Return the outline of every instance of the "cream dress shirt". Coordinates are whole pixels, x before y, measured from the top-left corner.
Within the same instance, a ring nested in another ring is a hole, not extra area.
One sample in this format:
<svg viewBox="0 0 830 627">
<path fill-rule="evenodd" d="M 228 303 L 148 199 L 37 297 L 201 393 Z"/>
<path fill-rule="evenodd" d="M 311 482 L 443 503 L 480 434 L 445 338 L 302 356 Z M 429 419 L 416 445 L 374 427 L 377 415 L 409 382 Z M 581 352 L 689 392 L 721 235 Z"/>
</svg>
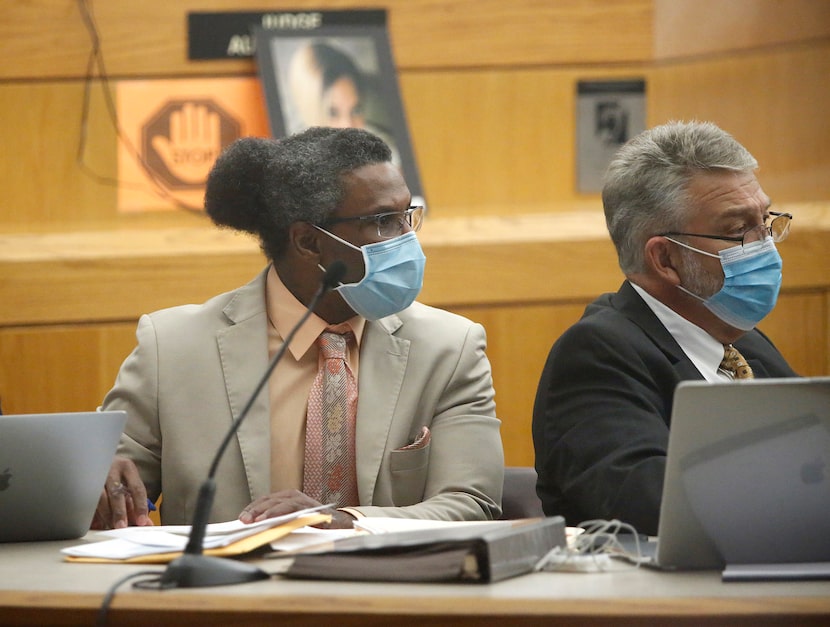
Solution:
<svg viewBox="0 0 830 627">
<path fill-rule="evenodd" d="M 305 440 L 305 429 L 308 394 L 318 369 L 318 351 L 316 340 L 329 324 L 313 313 L 296 334 L 292 343 L 270 377 L 268 387 L 271 427 L 271 492 L 289 489 L 302 490 Z M 266 282 L 266 309 L 269 322 L 268 329 L 268 351 L 270 360 L 284 343 L 284 339 L 306 311 L 306 307 L 295 298 L 285 286 L 272 265 L 268 271 Z M 349 364 L 357 381 L 359 361 L 359 346 L 366 320 L 358 315 L 346 322 L 354 334 L 355 342 L 349 344 Z"/>
</svg>

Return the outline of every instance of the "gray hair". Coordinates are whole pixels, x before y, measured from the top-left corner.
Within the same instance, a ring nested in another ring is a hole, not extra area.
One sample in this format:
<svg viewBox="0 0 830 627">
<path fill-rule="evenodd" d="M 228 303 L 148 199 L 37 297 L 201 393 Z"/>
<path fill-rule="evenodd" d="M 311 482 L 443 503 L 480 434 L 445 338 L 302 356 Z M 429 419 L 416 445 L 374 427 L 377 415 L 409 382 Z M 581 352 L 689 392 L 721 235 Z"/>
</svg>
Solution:
<svg viewBox="0 0 830 627">
<path fill-rule="evenodd" d="M 693 210 L 687 190 L 692 179 L 700 173 L 715 170 L 727 170 L 741 172 L 753 172 L 758 166 L 756 159 L 730 135 L 711 122 L 683 122 L 673 121 L 643 132 L 630 140 L 620 148 L 606 171 L 602 193 L 602 198 L 607 227 L 618 254 L 619 265 L 626 275 L 645 271 L 644 248 L 648 239 L 658 233 L 682 229 Z"/>
</svg>

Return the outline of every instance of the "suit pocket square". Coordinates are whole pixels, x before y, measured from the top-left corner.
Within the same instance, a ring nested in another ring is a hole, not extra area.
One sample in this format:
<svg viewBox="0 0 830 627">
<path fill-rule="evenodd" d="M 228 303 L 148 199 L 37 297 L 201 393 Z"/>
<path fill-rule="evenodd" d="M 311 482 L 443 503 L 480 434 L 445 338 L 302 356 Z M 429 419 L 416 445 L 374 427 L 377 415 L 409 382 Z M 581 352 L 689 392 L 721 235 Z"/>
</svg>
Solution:
<svg viewBox="0 0 830 627">
<path fill-rule="evenodd" d="M 394 505 L 399 506 L 413 505 L 423 500 L 429 462 L 430 444 L 430 432 L 427 427 L 423 427 L 417 438 L 410 444 L 392 451 L 390 457 L 390 468 L 392 475 L 392 498 Z"/>
<path fill-rule="evenodd" d="M 397 451 L 407 451 L 425 448 L 430 443 L 431 433 L 428 427 L 424 426 L 414 441 L 406 446 L 395 449 Z"/>
</svg>

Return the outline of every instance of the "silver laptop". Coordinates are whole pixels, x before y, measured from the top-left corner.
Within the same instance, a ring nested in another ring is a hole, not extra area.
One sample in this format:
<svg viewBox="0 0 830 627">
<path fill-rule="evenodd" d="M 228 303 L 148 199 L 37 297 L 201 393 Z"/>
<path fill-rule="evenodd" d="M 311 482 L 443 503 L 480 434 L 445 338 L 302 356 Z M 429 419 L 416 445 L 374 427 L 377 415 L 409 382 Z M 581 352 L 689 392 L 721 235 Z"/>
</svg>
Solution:
<svg viewBox="0 0 830 627">
<path fill-rule="evenodd" d="M 109 411 L 19 415 L 0 415 L 0 542 L 52 540 L 78 538 L 87 532 L 126 421 L 126 411 Z"/>
<path fill-rule="evenodd" d="M 655 560 L 659 568 L 702 569 L 743 568 L 755 565 L 774 572 L 772 565 L 830 563 L 830 377 L 794 379 L 764 379 L 736 382 L 710 383 L 699 381 L 681 383 L 675 391 Z"/>
</svg>

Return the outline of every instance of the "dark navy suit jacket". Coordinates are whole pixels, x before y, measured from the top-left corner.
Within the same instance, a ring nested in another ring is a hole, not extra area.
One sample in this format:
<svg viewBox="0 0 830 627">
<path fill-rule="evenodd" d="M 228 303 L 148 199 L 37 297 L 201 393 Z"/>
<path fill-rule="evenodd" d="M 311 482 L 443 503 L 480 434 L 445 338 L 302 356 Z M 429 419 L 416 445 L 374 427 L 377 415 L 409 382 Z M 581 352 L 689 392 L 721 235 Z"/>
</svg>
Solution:
<svg viewBox="0 0 830 627">
<path fill-rule="evenodd" d="M 657 531 L 674 388 L 680 381 L 704 378 L 633 287 L 626 280 L 616 294 L 604 294 L 586 308 L 583 317 L 557 340 L 550 352 L 539 383 L 533 413 L 533 436 L 538 477 L 537 490 L 547 515 L 563 515 L 570 526 L 589 519 L 619 519 L 634 526 L 639 532 L 654 535 Z M 735 345 L 751 366 L 756 378 L 797 376 L 768 338 L 756 329 L 745 334 Z"/>
</svg>

